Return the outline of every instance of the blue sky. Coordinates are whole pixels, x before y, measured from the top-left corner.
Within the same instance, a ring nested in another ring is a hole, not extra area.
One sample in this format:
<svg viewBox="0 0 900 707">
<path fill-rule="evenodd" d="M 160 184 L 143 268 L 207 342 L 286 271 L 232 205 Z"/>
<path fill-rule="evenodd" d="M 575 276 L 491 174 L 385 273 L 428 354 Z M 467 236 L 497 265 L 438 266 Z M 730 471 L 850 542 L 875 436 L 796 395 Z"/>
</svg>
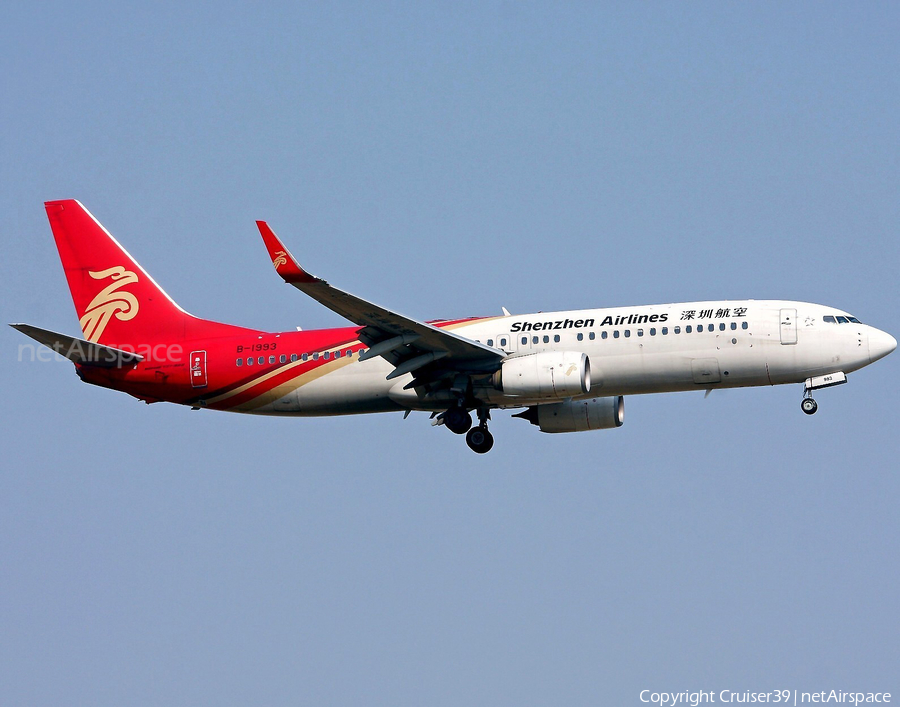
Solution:
<svg viewBox="0 0 900 707">
<path fill-rule="evenodd" d="M 76 334 L 77 323 L 41 202 L 78 197 L 183 307 L 200 316 L 269 330 L 339 326 L 342 319 L 282 284 L 273 272 L 252 221 L 266 218 L 306 267 L 344 288 L 422 319 L 720 298 L 786 298 L 835 305 L 896 336 L 900 159 L 900 10 L 891 3 L 329 4 L 48 3 L 10 7 L 0 24 L 2 317 Z M 801 414 L 799 387 L 629 397 L 623 429 L 549 436 L 503 413 L 494 416 L 495 450 L 481 459 L 421 414 L 282 421 L 150 405 L 80 383 L 68 364 L 18 362 L 21 334 L 3 332 L 0 512 L 0 703 L 13 705 L 476 704 L 638 704 L 641 689 L 899 691 L 898 598 L 897 354 L 851 376 L 849 385 L 821 392 L 816 417 Z"/>
</svg>

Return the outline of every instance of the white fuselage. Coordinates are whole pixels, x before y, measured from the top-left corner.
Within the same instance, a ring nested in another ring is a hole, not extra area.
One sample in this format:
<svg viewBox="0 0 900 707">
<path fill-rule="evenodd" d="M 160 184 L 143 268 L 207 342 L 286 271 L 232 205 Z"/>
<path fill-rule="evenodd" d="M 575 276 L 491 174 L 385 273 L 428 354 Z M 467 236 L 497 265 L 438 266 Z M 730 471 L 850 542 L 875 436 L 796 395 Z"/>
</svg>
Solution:
<svg viewBox="0 0 900 707">
<path fill-rule="evenodd" d="M 890 336 L 870 326 L 850 321 L 851 316 L 835 308 L 802 302 L 748 300 L 681 303 L 503 316 L 454 325 L 453 332 L 504 351 L 512 357 L 552 350 L 582 352 L 590 358 L 591 388 L 586 398 L 706 389 L 802 383 L 805 379 L 837 372 L 850 373 L 889 353 L 895 344 Z M 253 412 L 274 414 L 321 415 L 413 409 L 430 410 L 446 408 L 446 400 L 423 398 L 413 389 L 403 390 L 411 375 L 387 381 L 393 366 L 379 357 L 365 361 L 352 357 L 333 362 L 323 374 Z M 548 400 L 512 397 L 485 383 L 473 392 L 492 406 L 506 408 L 538 404 Z M 844 323 L 825 321 L 825 317 L 845 319 Z"/>
</svg>

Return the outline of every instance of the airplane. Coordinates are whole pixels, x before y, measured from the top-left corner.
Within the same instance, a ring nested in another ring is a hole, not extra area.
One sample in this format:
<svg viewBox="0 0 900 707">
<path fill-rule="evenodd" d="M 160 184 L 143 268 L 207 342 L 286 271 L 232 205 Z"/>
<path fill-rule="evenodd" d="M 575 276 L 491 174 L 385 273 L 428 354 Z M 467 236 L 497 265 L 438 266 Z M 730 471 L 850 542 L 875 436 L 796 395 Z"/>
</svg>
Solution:
<svg viewBox="0 0 900 707">
<path fill-rule="evenodd" d="M 352 326 L 310 331 L 268 332 L 196 318 L 178 306 L 78 200 L 63 200 L 44 203 L 80 323 L 83 339 L 24 324 L 10 325 L 72 361 L 82 381 L 127 393 L 147 403 L 165 401 L 202 409 L 269 415 L 322 416 L 383 412 L 429 411 L 432 422 L 466 438 L 467 445 L 479 455 L 491 450 L 494 440 L 487 427 L 493 410 L 511 409 L 545 433 L 559 433 L 616 428 L 624 423 L 624 397 L 629 395 L 803 383 L 802 412 L 812 415 L 818 408 L 812 392 L 847 382 L 847 375 L 889 355 L 897 346 L 895 338 L 836 308 L 803 302 L 772 300 L 709 301 L 524 314 L 445 320 L 420 321 L 352 295 L 305 271 L 264 220 L 256 222 L 273 266 L 283 280 L 351 322 Z"/>
</svg>

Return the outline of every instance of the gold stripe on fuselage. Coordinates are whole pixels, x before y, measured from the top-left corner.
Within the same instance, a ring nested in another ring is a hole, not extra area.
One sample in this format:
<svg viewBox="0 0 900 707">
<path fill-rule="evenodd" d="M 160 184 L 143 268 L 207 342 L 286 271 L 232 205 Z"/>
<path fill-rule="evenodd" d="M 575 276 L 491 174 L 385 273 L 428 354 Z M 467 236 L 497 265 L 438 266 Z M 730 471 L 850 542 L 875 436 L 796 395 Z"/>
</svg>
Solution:
<svg viewBox="0 0 900 707">
<path fill-rule="evenodd" d="M 237 411 L 253 410 L 275 402 L 279 399 L 295 391 L 299 388 L 356 360 L 346 356 L 339 359 L 335 359 L 317 367 L 310 371 L 304 372 L 288 380 L 233 408 Z M 208 400 L 209 404 L 216 404 L 227 400 L 295 367 L 310 363 L 298 360 L 256 378 L 231 391 L 226 392 Z M 486 317 L 486 318 L 453 323 L 440 328 L 446 330 L 452 330 L 474 324 L 502 318 L 500 317 Z M 321 352 L 329 354 L 358 346 L 360 341 L 346 343 Z"/>
<path fill-rule="evenodd" d="M 274 377 L 281 375 L 294 368 L 310 363 L 311 362 L 298 360 L 284 365 L 257 377 L 234 389 L 221 394 L 207 400 L 208 404 L 218 404 L 250 389 Z M 331 364 L 351 361 L 354 359 L 345 357 L 321 365 L 312 370 L 301 374 L 291 380 L 299 380 L 324 368 L 332 370 L 336 367 Z M 330 354 L 336 351 L 354 347 L 357 342 L 324 350 Z M 271 390 L 277 390 L 287 384 L 281 384 Z M 323 372 L 309 379 L 312 380 L 321 376 Z M 241 409 L 250 402 L 239 406 L 235 409 Z M 290 389 L 295 391 L 302 383 Z"/>
</svg>

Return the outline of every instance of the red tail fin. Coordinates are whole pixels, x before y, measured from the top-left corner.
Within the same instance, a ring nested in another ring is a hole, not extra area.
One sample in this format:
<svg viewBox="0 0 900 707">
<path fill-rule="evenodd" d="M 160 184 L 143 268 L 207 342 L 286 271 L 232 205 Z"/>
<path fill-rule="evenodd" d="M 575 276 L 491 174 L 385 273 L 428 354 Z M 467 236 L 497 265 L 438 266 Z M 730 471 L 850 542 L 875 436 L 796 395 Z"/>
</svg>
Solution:
<svg viewBox="0 0 900 707">
<path fill-rule="evenodd" d="M 46 201 L 45 206 L 85 339 L 110 346 L 168 341 L 235 334 L 248 330 L 198 319 L 187 313 L 175 303 L 96 219 L 77 200 Z"/>
</svg>

